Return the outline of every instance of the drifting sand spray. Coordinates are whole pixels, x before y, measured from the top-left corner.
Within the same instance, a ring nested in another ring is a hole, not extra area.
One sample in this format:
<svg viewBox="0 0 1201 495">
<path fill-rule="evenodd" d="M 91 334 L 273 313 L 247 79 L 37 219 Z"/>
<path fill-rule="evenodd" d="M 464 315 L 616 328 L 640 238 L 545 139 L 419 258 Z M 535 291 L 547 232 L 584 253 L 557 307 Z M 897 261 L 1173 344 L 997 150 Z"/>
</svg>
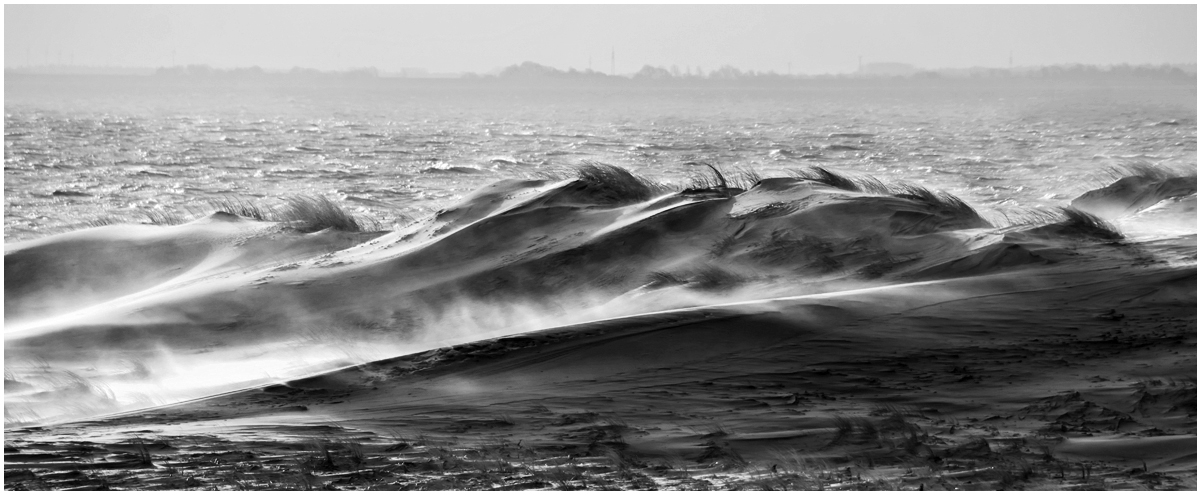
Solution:
<svg viewBox="0 0 1201 495">
<path fill-rule="evenodd" d="M 720 295 L 676 288 L 614 299 L 604 294 L 574 294 L 564 299 L 498 303 L 485 302 L 464 297 L 435 311 L 410 306 L 399 321 L 383 321 L 367 307 L 356 317 L 344 312 L 340 321 L 331 321 L 327 314 L 309 314 L 299 305 L 292 306 L 285 326 L 293 330 L 295 336 L 275 342 L 252 341 L 239 343 L 237 336 L 217 347 L 199 349 L 159 340 L 144 350 L 122 350 L 115 348 L 87 353 L 82 360 L 72 361 L 60 355 L 9 357 L 6 368 L 5 422 L 10 426 L 60 422 L 169 404 L 247 388 L 265 386 L 378 360 L 474 341 L 623 316 L 737 300 L 762 298 L 750 288 Z"/>
<path fill-rule="evenodd" d="M 173 256 L 181 235 L 216 231 L 252 256 L 242 259 L 218 247 L 233 263 L 223 265 L 202 252 L 188 266 L 213 266 L 216 272 L 183 280 L 175 273 L 154 284 L 130 278 L 130 288 L 105 287 L 115 298 L 79 310 L 6 328 L 5 419 L 7 425 L 60 422 L 166 404 L 292 380 L 336 369 L 452 345 L 592 321 L 676 309 L 751 301 L 862 289 L 904 281 L 881 276 L 900 269 L 920 280 L 927 267 L 940 278 L 971 276 L 1022 263 L 1047 261 L 1021 246 L 1020 234 L 1046 227 L 1008 227 L 1006 235 L 969 247 L 946 232 L 990 232 L 991 226 L 958 200 L 913 186 L 892 190 L 868 181 L 855 182 L 824 170 L 801 177 L 767 179 L 732 189 L 726 182 L 669 194 L 620 169 L 590 164 L 576 181 L 511 181 L 473 195 L 463 206 L 435 217 L 432 224 L 367 241 L 330 230 L 286 233 L 273 224 L 209 217 L 208 222 L 177 226 L 180 236 L 161 236 Z M 465 261 L 446 254 L 472 249 L 494 264 L 446 275 Z M 134 266 L 142 252 L 110 252 L 112 266 Z M 704 270 L 707 266 L 725 274 L 690 279 L 659 270 Z M 86 239 L 103 243 L 127 235 L 127 231 L 96 229 Z M 577 234 L 554 231 L 575 221 L 588 224 Z M 69 307 L 78 294 L 64 293 L 51 307 Z M 423 271 L 446 279 L 428 283 L 408 274 Z M 478 286 L 487 280 L 503 280 L 519 288 Z M 1003 241 L 995 252 L 1019 255 L 976 256 Z M 47 266 L 70 266 L 49 252 Z M 309 280 L 331 281 L 320 289 L 310 288 Z M 630 245 L 659 250 L 647 256 Z M 745 199 L 747 205 L 730 213 L 734 203 Z M 830 262 L 814 268 L 814 255 Z M 408 244 L 406 239 L 421 234 L 428 237 Z M 262 253 L 285 252 L 273 260 Z M 934 303 L 939 294 L 923 294 Z M 795 231 L 795 238 L 775 234 Z M 40 291 L 53 299 L 55 290 Z"/>
</svg>

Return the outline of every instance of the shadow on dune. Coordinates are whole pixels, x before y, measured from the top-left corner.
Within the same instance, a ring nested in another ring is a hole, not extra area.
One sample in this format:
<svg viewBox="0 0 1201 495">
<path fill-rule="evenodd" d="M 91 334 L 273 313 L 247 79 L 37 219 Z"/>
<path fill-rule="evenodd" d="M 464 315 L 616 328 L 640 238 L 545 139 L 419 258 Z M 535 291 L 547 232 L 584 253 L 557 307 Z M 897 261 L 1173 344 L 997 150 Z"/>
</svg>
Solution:
<svg viewBox="0 0 1201 495">
<path fill-rule="evenodd" d="M 147 404 L 122 403 L 121 390 L 142 386 L 172 394 L 169 400 L 251 385 L 480 338 L 613 317 L 724 302 L 819 293 L 850 288 L 971 276 L 1092 259 L 1143 259 L 1112 226 L 1085 212 L 1070 208 L 1036 215 L 1011 225 L 995 226 L 959 198 L 911 184 L 892 184 L 811 167 L 790 177 L 727 179 L 719 171 L 684 190 L 673 190 L 612 166 L 586 163 L 571 177 L 500 181 L 466 196 L 458 205 L 390 233 L 364 233 L 344 228 L 299 228 L 284 219 L 256 220 L 222 212 L 176 226 L 107 225 L 5 247 L 6 359 L 16 380 L 33 385 L 6 394 L 6 417 L 17 423 L 86 416 L 61 408 L 62 394 L 50 399 L 29 391 L 55 388 L 49 369 L 112 387 L 110 411 Z M 242 364 L 198 381 L 190 363 L 209 363 L 216 358 Z M 143 379 L 115 373 L 107 362 L 132 362 L 146 370 Z M 190 375 L 186 385 L 172 377 Z"/>
</svg>

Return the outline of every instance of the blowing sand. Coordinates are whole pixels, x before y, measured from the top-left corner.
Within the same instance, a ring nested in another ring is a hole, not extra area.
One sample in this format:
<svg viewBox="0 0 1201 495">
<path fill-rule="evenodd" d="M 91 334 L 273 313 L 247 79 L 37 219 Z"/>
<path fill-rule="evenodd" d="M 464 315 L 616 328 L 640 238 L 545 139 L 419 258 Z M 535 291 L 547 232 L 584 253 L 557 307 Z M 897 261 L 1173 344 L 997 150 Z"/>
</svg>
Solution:
<svg viewBox="0 0 1201 495">
<path fill-rule="evenodd" d="M 425 220 L 390 233 L 311 232 L 219 214 L 179 226 L 106 226 L 6 247 L 6 489 L 116 488 L 635 489 L 1196 489 L 1196 210 L 1178 206 L 1196 191 L 1127 180 L 1149 193 L 1092 196 L 1071 208 L 997 226 L 954 197 L 913 186 L 886 184 L 815 170 L 780 178 L 668 191 L 613 167 L 586 166 L 576 178 L 502 181 Z M 1122 222 L 1132 214 L 1193 230 L 1191 234 L 1132 240 L 1087 210 Z M 123 269 L 131 252 L 148 260 L 138 272 Z"/>
</svg>

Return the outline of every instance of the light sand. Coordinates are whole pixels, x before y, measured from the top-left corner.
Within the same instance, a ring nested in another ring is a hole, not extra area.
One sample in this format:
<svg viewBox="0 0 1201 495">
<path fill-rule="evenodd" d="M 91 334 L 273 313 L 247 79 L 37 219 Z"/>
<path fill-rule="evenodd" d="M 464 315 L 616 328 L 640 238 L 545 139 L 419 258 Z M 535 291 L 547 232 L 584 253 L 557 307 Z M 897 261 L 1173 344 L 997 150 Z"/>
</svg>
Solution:
<svg viewBox="0 0 1201 495">
<path fill-rule="evenodd" d="M 996 228 L 950 203 L 845 190 L 801 179 L 769 179 L 741 194 L 706 192 L 637 194 L 586 181 L 509 181 L 486 188 L 436 217 L 380 237 L 325 232 L 303 235 L 253 222 L 231 222 L 237 235 L 212 235 L 212 222 L 181 226 L 169 236 L 103 228 L 12 247 L 5 256 L 28 256 L 56 269 L 95 273 L 71 243 L 205 237 L 212 247 L 158 263 L 181 276 L 154 271 L 76 298 L 58 286 L 62 311 L 6 330 L 6 363 L 37 357 L 46 372 L 79 380 L 33 383 L 31 366 L 6 384 L 6 487 L 251 488 L 621 488 L 1132 489 L 1196 487 L 1196 240 L 1178 239 L 1164 244 L 1119 242 L 1097 227 L 1068 222 Z M 155 399 L 122 402 L 121 390 L 181 383 L 195 364 L 207 371 L 170 402 L 217 392 L 217 396 L 131 412 Z M 222 365 L 273 367 L 269 376 L 210 373 Z M 260 252 L 298 252 L 295 260 L 243 254 L 258 243 Z M 85 373 L 118 362 L 132 363 L 127 370 Z M 76 411 L 60 406 L 72 396 Z"/>
</svg>

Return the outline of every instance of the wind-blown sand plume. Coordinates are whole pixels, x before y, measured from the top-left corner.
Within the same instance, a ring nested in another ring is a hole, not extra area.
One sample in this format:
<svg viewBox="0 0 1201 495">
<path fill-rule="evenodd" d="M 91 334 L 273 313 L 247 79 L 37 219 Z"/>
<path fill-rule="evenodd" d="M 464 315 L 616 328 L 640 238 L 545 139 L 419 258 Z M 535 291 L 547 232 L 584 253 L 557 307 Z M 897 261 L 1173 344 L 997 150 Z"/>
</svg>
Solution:
<svg viewBox="0 0 1201 495">
<path fill-rule="evenodd" d="M 333 231 L 316 235 L 300 235 L 281 224 L 251 221 L 228 213 L 219 212 L 180 226 L 115 225 L 83 230 L 37 240 L 5 245 L 5 305 L 7 322 L 21 321 L 33 316 L 69 312 L 147 290 L 162 290 L 163 285 L 176 285 L 260 264 L 292 259 L 303 259 L 356 245 L 374 236 Z"/>
<path fill-rule="evenodd" d="M 1196 211 L 1197 179 L 1195 167 L 1188 169 L 1138 163 L 1115 168 L 1108 173 L 1113 183 L 1086 192 L 1071 202 L 1072 207 L 1084 212 L 1098 216 L 1113 223 L 1125 232 L 1138 237 L 1169 237 L 1195 235 L 1197 231 L 1197 215 Z"/>
<path fill-rule="evenodd" d="M 1115 181 L 1104 187 L 1086 192 L 1072 201 L 1072 206 L 1084 211 L 1106 218 L 1113 219 L 1133 214 L 1151 207 L 1163 201 L 1191 196 L 1195 197 L 1197 190 L 1197 175 L 1195 170 L 1186 173 L 1168 168 L 1145 164 L 1134 164 L 1114 169 L 1111 174 Z"/>
<path fill-rule="evenodd" d="M 964 201 L 948 194 L 815 168 L 772 179 L 746 173 L 734 184 L 714 168 L 715 177 L 676 191 L 612 166 L 588 162 L 572 177 L 501 181 L 468 195 L 459 204 L 389 234 L 318 230 L 219 215 L 179 226 L 111 226 L 14 245 L 7 252 L 6 303 L 19 310 L 6 315 L 6 376 L 6 422 L 11 426 L 43 424 L 218 394 L 214 397 L 85 423 L 94 434 L 121 436 L 141 428 L 174 437 L 198 432 L 287 452 L 316 434 L 365 439 L 333 450 L 359 460 L 334 460 L 329 447 L 303 475 L 353 485 L 364 479 L 330 473 L 388 461 L 426 472 L 421 455 L 454 472 L 470 460 L 449 450 L 495 448 L 527 456 L 533 479 L 479 481 L 473 489 L 539 481 L 559 489 L 593 483 L 635 486 L 822 488 L 831 485 L 862 488 L 1047 486 L 1065 462 L 1103 462 L 1129 469 L 1135 459 L 1183 486 L 1195 486 L 1195 462 L 1181 446 L 1196 435 L 1187 404 L 1195 414 L 1195 320 L 1195 254 L 1165 259 L 1157 245 L 1127 241 L 1118 227 L 1075 207 L 1028 214 L 1023 221 L 995 226 Z M 21 446 L 53 440 L 78 427 L 67 425 L 18 432 Z M 1133 457 L 1114 456 L 1130 435 L 1152 435 L 1158 447 Z M 395 487 L 448 488 L 383 474 L 371 475 Z M 555 479 L 549 459 L 568 454 L 576 472 Z M 126 273 L 120 263 L 137 256 L 153 261 Z M 808 452 L 807 461 L 784 462 L 788 451 Z M 889 470 L 903 462 L 917 469 L 913 477 Z M 1091 443 L 1071 439 L 1081 434 L 1110 435 Z M 70 408 L 61 405 L 72 397 L 93 397 Z M 1010 467 L 1022 461 L 1042 478 Z"/>
</svg>

